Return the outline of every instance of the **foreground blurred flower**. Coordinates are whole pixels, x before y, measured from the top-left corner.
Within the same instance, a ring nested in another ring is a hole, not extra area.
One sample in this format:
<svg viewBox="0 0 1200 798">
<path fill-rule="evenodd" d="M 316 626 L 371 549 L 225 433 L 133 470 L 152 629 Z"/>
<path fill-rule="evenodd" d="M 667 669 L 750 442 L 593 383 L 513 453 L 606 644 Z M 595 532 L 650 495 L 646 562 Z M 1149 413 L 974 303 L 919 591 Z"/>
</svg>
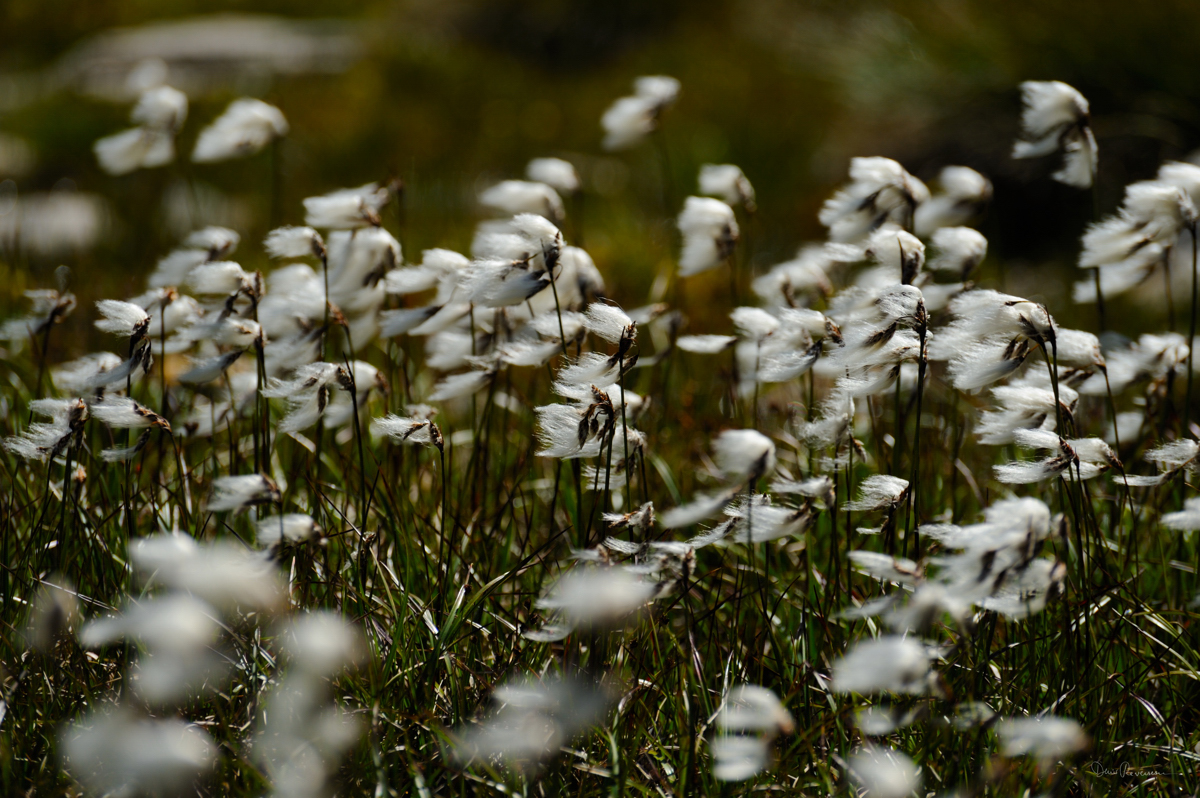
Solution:
<svg viewBox="0 0 1200 798">
<path fill-rule="evenodd" d="M 648 579 L 633 570 L 623 567 L 595 567 L 587 566 L 574 569 L 559 579 L 536 603 L 536 608 L 553 612 L 554 620 L 539 630 L 525 632 L 523 636 L 537 641 L 548 642 L 563 639 L 576 629 L 603 629 L 618 626 L 629 620 L 664 589 L 665 585 Z"/>
<path fill-rule="evenodd" d="M 770 744 L 781 734 L 791 734 L 795 728 L 794 720 L 774 692 L 758 685 L 741 685 L 731 690 L 716 717 L 717 734 L 709 745 L 714 759 L 713 776 L 722 781 L 743 781 L 764 770 L 770 758 Z"/>
<path fill-rule="evenodd" d="M 861 789 L 863 798 L 902 798 L 915 794 L 921 784 L 921 770 L 909 757 L 898 751 L 888 748 L 867 747 L 851 756 L 848 763 L 851 778 Z"/>
<path fill-rule="evenodd" d="M 211 769 L 217 758 L 217 746 L 210 736 L 198 726 L 179 719 L 157 720 L 137 717 L 124 710 L 96 711 L 65 729 L 61 737 L 67 770 L 91 790 L 101 794 L 183 794 Z"/>
<path fill-rule="evenodd" d="M 1047 768 L 1057 762 L 1074 754 L 1088 750 L 1092 741 L 1075 720 L 1050 716 L 1034 717 L 1002 720 L 996 727 L 1003 742 L 1002 754 L 1011 757 L 1027 755 L 1037 759 L 1040 767 Z"/>
<path fill-rule="evenodd" d="M 600 722 L 611 700 L 603 686 L 580 678 L 544 677 L 514 680 L 498 686 L 491 696 L 496 709 L 480 723 L 460 727 L 451 733 L 450 759 L 461 767 L 480 761 L 496 760 L 521 771 L 536 768 L 553 756 L 574 737 Z"/>
</svg>

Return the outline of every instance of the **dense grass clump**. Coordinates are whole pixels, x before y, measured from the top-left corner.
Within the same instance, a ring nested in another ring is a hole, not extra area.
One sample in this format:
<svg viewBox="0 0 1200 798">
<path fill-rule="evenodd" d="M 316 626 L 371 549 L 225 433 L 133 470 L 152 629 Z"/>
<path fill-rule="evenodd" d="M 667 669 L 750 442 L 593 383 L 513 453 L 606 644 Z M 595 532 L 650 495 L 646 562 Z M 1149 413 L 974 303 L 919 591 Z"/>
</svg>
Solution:
<svg viewBox="0 0 1200 798">
<path fill-rule="evenodd" d="M 526 177 L 485 188 L 469 256 L 445 249 L 403 252 L 402 182 L 348 188 L 308 199 L 258 246 L 221 227 L 200 228 L 157 262 L 141 295 L 79 303 L 66 284 L 29 293 L 28 314 L 5 323 L 0 676 L 0 778 L 5 794 L 444 795 L 503 791 L 525 795 L 908 794 L 1186 794 L 1198 790 L 1197 506 L 1194 371 L 1197 165 L 1166 164 L 1156 180 L 1130 186 L 1122 210 L 1087 231 L 1074 300 L 1096 304 L 1104 336 L 1062 326 L 1053 315 L 1066 296 L 1035 301 L 1003 292 L 1005 270 L 973 227 L 993 196 L 988 178 L 964 166 L 944 169 L 933 191 L 893 159 L 861 157 L 819 215 L 830 236 L 770 269 L 752 267 L 755 192 L 739 167 L 706 165 L 699 196 L 676 198 L 664 137 L 679 82 L 646 76 L 603 115 L 607 149 L 656 148 L 665 168 L 637 178 L 678 212 L 678 254 L 643 296 L 574 243 L 599 232 L 579 213 L 589 189 L 568 160 L 537 159 Z M 1055 180 L 1088 191 L 1099 163 L 1085 99 L 1065 83 L 1030 83 L 1016 157 L 1062 157 Z M 130 129 L 96 143 L 105 170 L 126 174 L 172 162 L 188 99 L 156 85 L 137 104 Z M 255 155 L 289 132 L 280 109 L 241 99 L 199 136 L 195 165 Z M 1170 270 L 1191 277 L 1192 303 L 1176 302 L 1166 331 L 1125 340 L 1103 301 Z M 60 322 L 74 313 L 95 322 L 94 353 L 66 363 L 51 361 Z"/>
</svg>

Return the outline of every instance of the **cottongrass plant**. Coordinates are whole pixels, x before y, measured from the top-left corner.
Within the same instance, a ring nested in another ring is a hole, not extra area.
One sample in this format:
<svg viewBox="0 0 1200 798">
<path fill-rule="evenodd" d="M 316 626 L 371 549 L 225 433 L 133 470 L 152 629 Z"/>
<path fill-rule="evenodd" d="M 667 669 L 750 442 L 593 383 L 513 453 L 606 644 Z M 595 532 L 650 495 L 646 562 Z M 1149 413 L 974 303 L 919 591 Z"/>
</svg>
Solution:
<svg viewBox="0 0 1200 798">
<path fill-rule="evenodd" d="M 227 228 L 200 228 L 149 267 L 142 294 L 106 298 L 35 289 L 30 311 L 0 326 L 10 369 L 5 400 L 0 588 L 7 631 L 0 648 L 0 777 L 5 794 L 437 795 L 484 791 L 526 795 L 719 794 L 733 789 L 801 794 L 1117 794 L 1111 768 L 1154 770 L 1137 787 L 1152 796 L 1196 793 L 1196 597 L 1197 446 L 1192 417 L 1192 336 L 1165 329 L 1124 339 L 1063 326 L 1073 315 L 1060 296 L 1025 298 L 996 290 L 998 261 L 975 224 L 994 194 L 985 174 L 951 165 L 924 182 L 888 157 L 860 157 L 818 216 L 829 234 L 743 281 L 755 190 L 733 164 L 704 166 L 697 197 L 675 200 L 661 123 L 681 86 L 660 75 L 642 79 L 604 114 L 605 149 L 622 150 L 652 136 L 663 162 L 663 205 L 643 212 L 682 235 L 650 297 L 630 293 L 608 245 L 593 258 L 577 238 L 590 171 L 553 157 L 532 160 L 523 179 L 486 184 L 477 199 L 490 217 L 462 229 L 463 252 L 436 246 L 409 260 L 388 204 L 400 200 L 399 182 L 329 190 L 279 214 L 261 248 Z M 1083 235 L 1081 260 L 1107 292 L 1194 255 L 1197 170 L 1171 162 Z M 1063 83 L 1027 83 L 1018 158 L 1063 153 L 1060 182 L 1091 186 L 1097 161 L 1086 99 Z M 156 83 L 134 109 L 135 128 L 96 145 L 102 166 L 117 174 L 170 162 L 187 99 Z M 259 151 L 287 132 L 282 110 L 240 99 L 198 136 L 193 168 Z M 51 331 L 79 305 L 100 334 L 64 363 Z M 729 268 L 730 296 L 708 308 L 697 302 L 707 270 Z M 588 235 L 636 247 L 609 230 Z"/>
</svg>

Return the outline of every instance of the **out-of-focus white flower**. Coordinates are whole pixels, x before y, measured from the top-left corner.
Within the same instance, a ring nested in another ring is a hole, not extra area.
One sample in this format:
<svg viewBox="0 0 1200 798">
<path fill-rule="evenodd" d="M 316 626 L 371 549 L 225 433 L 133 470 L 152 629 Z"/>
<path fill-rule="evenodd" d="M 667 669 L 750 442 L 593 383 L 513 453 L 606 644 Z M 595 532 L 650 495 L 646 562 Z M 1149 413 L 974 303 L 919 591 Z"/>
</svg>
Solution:
<svg viewBox="0 0 1200 798">
<path fill-rule="evenodd" d="M 144 92 L 131 115 L 131 120 L 140 126 L 95 141 L 94 150 L 101 167 L 110 174 L 121 175 L 143 168 L 162 166 L 174 159 L 174 135 L 182 125 L 187 113 L 187 97 L 181 92 L 166 86 L 160 86 Z"/>
<path fill-rule="evenodd" d="M 602 687 L 577 679 L 547 678 L 512 680 L 497 687 L 491 696 L 496 709 L 479 724 L 459 727 L 452 734 L 451 759 L 460 766 L 499 758 L 507 765 L 520 769 L 536 768 L 553 756 L 574 737 L 600 721 L 609 703 L 609 696 Z"/>
<path fill-rule="evenodd" d="M 1052 175 L 1056 181 L 1079 188 L 1090 188 L 1095 176 L 1097 161 L 1097 145 L 1090 126 L 1089 103 L 1076 89 L 1060 81 L 1025 81 L 1021 86 L 1023 103 L 1022 122 L 1023 139 L 1014 143 L 1013 157 L 1019 159 L 1046 156 L 1060 150 L 1064 155 L 1064 166 Z"/>
<path fill-rule="evenodd" d="M 718 197 L 731 206 L 740 204 L 749 212 L 756 211 L 755 194 L 753 187 L 740 168 L 733 164 L 704 164 L 701 168 L 698 181 L 700 194 Z"/>
<path fill-rule="evenodd" d="M 928 689 L 931 675 L 929 667 L 930 659 L 925 647 L 917 640 L 899 636 L 886 636 L 857 643 L 846 655 L 834 663 L 832 671 L 832 688 L 835 692 L 869 694 L 884 692 L 907 694 L 922 694 Z"/>
<path fill-rule="evenodd" d="M 618 150 L 632 147 L 656 129 L 662 112 L 676 101 L 680 87 L 679 80 L 666 76 L 643 76 L 635 80 L 635 95 L 620 98 L 607 109 L 600 120 L 605 133 L 603 145 L 606 150 Z"/>
<path fill-rule="evenodd" d="M 520 214 L 525 213 L 541 215 L 555 222 L 559 222 L 566 216 L 561 198 L 554 188 L 544 183 L 518 180 L 505 180 L 483 191 L 479 196 L 481 204 L 507 214 Z"/>
<path fill-rule="evenodd" d="M 770 474 L 774 470 L 776 461 L 774 442 L 764 435 L 754 430 L 725 430 L 718 436 L 713 445 L 714 453 L 718 467 L 727 478 L 743 481 L 757 479 Z"/>
<path fill-rule="evenodd" d="M 536 158 L 530 161 L 526 168 L 526 175 L 529 180 L 545 184 L 561 193 L 570 194 L 580 189 L 580 181 L 575 168 L 570 162 L 562 159 L 546 157 L 547 158 Z"/>
<path fill-rule="evenodd" d="M 604 628 L 622 624 L 658 595 L 663 586 L 627 568 L 616 566 L 612 567 L 578 567 L 560 578 L 535 604 L 540 609 L 551 611 L 555 617 L 553 622 L 537 632 L 525 632 L 526 637 L 544 641 L 561 639 L 577 628 Z"/>
<path fill-rule="evenodd" d="M 256 539 L 259 545 L 269 547 L 284 543 L 297 543 L 312 539 L 321 533 L 321 528 L 310 515 L 298 513 L 262 517 L 256 524 Z"/>
<path fill-rule="evenodd" d="M 917 207 L 914 219 L 914 231 L 918 236 L 927 237 L 940 229 L 962 225 L 981 214 L 992 196 L 993 188 L 991 182 L 979 172 L 964 166 L 947 166 L 940 172 L 938 180 L 943 191 Z"/>
<path fill-rule="evenodd" d="M 303 202 L 306 212 L 306 224 L 312 227 L 325 229 L 344 230 L 376 225 L 380 223 L 379 212 L 389 199 L 388 190 L 374 182 L 357 188 L 343 189 L 321 196 L 306 198 Z"/>
<path fill-rule="evenodd" d="M 264 245 L 269 255 L 275 258 L 298 258 L 314 256 L 321 257 L 325 252 L 324 242 L 319 233 L 311 227 L 287 226 L 270 231 L 265 241 Z"/>
<path fill-rule="evenodd" d="M 358 628 L 337 614 L 325 610 L 301 613 L 288 622 L 281 636 L 282 645 L 288 656 L 292 667 L 310 676 L 323 679 L 335 676 L 343 670 L 360 664 L 367 658 L 367 648 Z"/>
<path fill-rule="evenodd" d="M 162 534 L 133 541 L 130 546 L 130 555 L 136 570 L 150 585 L 161 585 L 199 597 L 218 608 L 268 611 L 277 608 L 282 600 L 282 588 L 276 569 L 263 554 L 232 543 L 223 541 L 201 546 L 191 537 L 181 534 Z"/>
<path fill-rule="evenodd" d="M 1001 720 L 996 726 L 1003 743 L 1002 754 L 1011 757 L 1028 755 L 1036 758 L 1044 768 L 1074 754 L 1089 750 L 1091 740 L 1076 720 L 1051 716 L 1042 716 Z"/>
<path fill-rule="evenodd" d="M 242 98 L 232 102 L 222 115 L 200 132 L 191 159 L 198 163 L 210 163 L 255 154 L 272 141 L 287 134 L 289 126 L 281 111 L 276 107 L 253 98 Z"/>
<path fill-rule="evenodd" d="M 867 747 L 852 755 L 848 761 L 850 776 L 862 791 L 863 798 L 903 798 L 914 794 L 921 785 L 921 770 L 909 757 L 898 751 L 889 748 Z"/>
<path fill-rule="evenodd" d="M 942 227 L 933 233 L 932 242 L 936 255 L 928 264 L 931 271 L 949 274 L 960 280 L 964 280 L 986 258 L 988 242 L 986 238 L 976 230 L 964 227 Z"/>
<path fill-rule="evenodd" d="M 683 237 L 683 246 L 680 257 L 679 272 L 681 276 L 690 276 L 717 267 L 731 255 L 739 236 L 739 228 L 732 208 L 720 200 L 692 196 L 687 198 L 684 208 L 678 218 L 677 225 Z"/>
<path fill-rule="evenodd" d="M 160 719 L 138 718 L 123 709 L 94 712 L 66 728 L 61 736 L 66 765 L 69 772 L 98 794 L 181 794 L 202 777 L 216 762 L 218 750 L 213 740 L 200 727 L 179 719 Z"/>
</svg>

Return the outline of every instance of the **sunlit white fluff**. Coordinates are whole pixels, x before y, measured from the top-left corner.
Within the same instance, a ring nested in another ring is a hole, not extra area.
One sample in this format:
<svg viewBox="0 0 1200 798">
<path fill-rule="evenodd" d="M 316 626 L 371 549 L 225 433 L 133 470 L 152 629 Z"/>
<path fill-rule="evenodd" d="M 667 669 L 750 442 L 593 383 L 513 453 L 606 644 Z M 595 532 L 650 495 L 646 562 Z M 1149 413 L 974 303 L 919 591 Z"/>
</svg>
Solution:
<svg viewBox="0 0 1200 798">
<path fill-rule="evenodd" d="M 97 308 L 104 318 L 95 322 L 95 326 L 102 331 L 109 332 L 124 337 L 139 339 L 145 334 L 149 327 L 149 316 L 143 308 L 133 303 L 106 299 L 97 301 Z"/>
<path fill-rule="evenodd" d="M 713 443 L 714 454 L 718 467 L 727 478 L 738 480 L 748 480 L 757 479 L 770 474 L 775 469 L 776 459 L 775 443 L 769 438 L 755 430 L 724 430 Z"/>
<path fill-rule="evenodd" d="M 215 479 L 212 486 L 213 492 L 206 505 L 208 510 L 214 512 L 237 510 L 252 505 L 279 501 L 280 493 L 274 481 L 264 475 L 252 474 L 239 476 L 228 476 Z"/>
<path fill-rule="evenodd" d="M 175 533 L 136 539 L 130 545 L 130 555 L 137 572 L 150 586 L 160 585 L 195 596 L 221 610 L 270 611 L 278 608 L 283 600 L 283 592 L 276 569 L 262 554 L 235 543 L 223 540 L 208 544 L 200 544 L 191 537 Z M 252 499 L 262 494 L 251 494 Z"/>
<path fill-rule="evenodd" d="M 256 539 L 259 545 L 269 547 L 284 543 L 298 543 L 314 538 L 320 534 L 320 527 L 311 516 L 300 513 L 289 513 L 282 515 L 265 516 L 256 523 Z"/>
<path fill-rule="evenodd" d="M 624 567 L 601 567 L 583 566 L 572 570 L 560 578 L 535 604 L 540 609 L 549 611 L 554 615 L 553 627 L 567 631 L 578 628 L 608 627 L 622 624 L 653 599 L 661 590 L 661 584 L 646 579 Z M 536 639 L 550 639 L 544 633 Z"/>
<path fill-rule="evenodd" d="M 323 240 L 318 232 L 311 227 L 297 226 L 286 226 L 271 230 L 264 242 L 264 246 L 270 256 L 276 258 L 298 258 L 322 255 L 325 251 Z"/>
</svg>

